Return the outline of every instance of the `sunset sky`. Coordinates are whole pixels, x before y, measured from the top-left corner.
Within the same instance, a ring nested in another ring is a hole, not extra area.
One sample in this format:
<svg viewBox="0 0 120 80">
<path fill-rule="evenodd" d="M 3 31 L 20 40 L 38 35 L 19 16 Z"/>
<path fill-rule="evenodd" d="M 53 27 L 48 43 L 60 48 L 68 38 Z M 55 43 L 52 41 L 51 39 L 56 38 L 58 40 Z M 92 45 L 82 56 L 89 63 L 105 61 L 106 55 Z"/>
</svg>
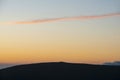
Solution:
<svg viewBox="0 0 120 80">
<path fill-rule="evenodd" d="M 101 63 L 115 61 L 120 61 L 120 16 L 112 16 L 100 18 L 81 20 L 72 20 L 58 21 L 42 23 L 28 24 L 14 24 L 16 25 L 6 24 L 8 22 L 30 21 L 35 20 L 53 19 L 67 17 L 86 16 L 92 16 L 116 13 L 120 14 L 120 0 L 0 0 L 0 23 L 5 23 L 5 24 L 0 24 L 0 63 L 13 63 L 17 64 L 24 63 L 30 63 L 58 61 L 72 62 L 79 63 Z"/>
</svg>

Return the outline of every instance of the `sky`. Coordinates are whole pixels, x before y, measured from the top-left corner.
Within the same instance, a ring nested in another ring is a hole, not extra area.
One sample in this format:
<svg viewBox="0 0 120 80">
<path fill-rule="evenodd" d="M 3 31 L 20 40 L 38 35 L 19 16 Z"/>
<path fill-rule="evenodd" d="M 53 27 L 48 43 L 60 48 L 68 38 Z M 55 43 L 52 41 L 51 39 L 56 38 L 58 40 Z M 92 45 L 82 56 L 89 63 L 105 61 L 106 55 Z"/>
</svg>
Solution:
<svg viewBox="0 0 120 80">
<path fill-rule="evenodd" d="M 116 13 L 120 14 L 120 0 L 0 0 L 0 23 L 6 23 L 4 24 L 0 24 L 0 63 L 3 64 L 15 64 L 28 63 L 47 62 L 51 62 L 62 61 L 66 62 L 85 63 L 99 64 L 101 63 L 115 61 L 120 61 L 120 16 L 113 16 L 91 19 L 79 19 L 69 20 L 68 18 L 73 18 L 81 16 L 96 16 Z M 66 18 L 68 19 L 62 20 L 44 22 L 40 23 L 40 22 L 34 24 L 30 24 L 27 22 L 34 21 L 56 19 Z M 10 22 L 11 23 L 15 23 L 17 22 L 19 24 L 6 24 Z M 27 24 L 19 23 L 25 21 Z"/>
</svg>

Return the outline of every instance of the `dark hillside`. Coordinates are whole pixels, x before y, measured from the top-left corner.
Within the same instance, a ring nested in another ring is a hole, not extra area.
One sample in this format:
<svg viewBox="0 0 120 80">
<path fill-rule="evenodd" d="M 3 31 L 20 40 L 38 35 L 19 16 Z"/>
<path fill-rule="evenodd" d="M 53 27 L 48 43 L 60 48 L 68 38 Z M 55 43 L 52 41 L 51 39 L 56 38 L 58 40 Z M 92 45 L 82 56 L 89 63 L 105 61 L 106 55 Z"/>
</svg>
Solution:
<svg viewBox="0 0 120 80">
<path fill-rule="evenodd" d="M 108 66 L 96 65 L 80 64 L 65 63 L 61 62 L 57 63 L 53 62 L 55 63 L 44 63 L 34 64 L 24 65 L 16 66 L 8 68 L 1 70 L 0 71 L 0 80 L 120 80 L 120 67 L 116 66 Z"/>
</svg>

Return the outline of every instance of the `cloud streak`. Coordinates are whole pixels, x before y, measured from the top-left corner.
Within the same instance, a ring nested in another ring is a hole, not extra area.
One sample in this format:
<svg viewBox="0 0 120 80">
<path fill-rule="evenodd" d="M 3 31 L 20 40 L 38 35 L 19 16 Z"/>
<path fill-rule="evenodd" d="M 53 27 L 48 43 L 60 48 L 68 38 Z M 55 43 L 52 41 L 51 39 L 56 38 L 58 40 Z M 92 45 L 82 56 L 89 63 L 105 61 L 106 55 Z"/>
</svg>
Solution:
<svg viewBox="0 0 120 80">
<path fill-rule="evenodd" d="M 99 15 L 85 16 L 80 16 L 68 17 L 56 18 L 46 19 L 42 19 L 27 21 L 19 21 L 15 22 L 17 21 L 9 22 L 1 22 L 0 25 L 13 25 L 26 24 L 35 24 L 40 23 L 51 22 L 64 21 L 77 20 L 83 20 L 96 19 L 104 18 L 109 17 L 116 16 L 120 16 L 120 13 L 112 13 L 110 14 Z"/>
</svg>

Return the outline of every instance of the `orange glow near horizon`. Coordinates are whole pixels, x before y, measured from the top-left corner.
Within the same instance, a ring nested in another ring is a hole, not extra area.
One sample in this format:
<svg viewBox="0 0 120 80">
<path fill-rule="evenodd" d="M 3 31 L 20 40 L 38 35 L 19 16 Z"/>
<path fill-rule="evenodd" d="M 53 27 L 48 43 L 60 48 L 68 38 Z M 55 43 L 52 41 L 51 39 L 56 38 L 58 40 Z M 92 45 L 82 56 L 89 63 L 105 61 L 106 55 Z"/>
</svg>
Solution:
<svg viewBox="0 0 120 80">
<path fill-rule="evenodd" d="M 76 47 L 68 45 L 66 46 L 67 45 L 56 44 L 58 45 L 52 44 L 54 45 L 50 44 L 43 44 L 35 46 L 33 45 L 34 46 L 27 45 L 21 46 L 19 43 L 19 46 L 15 46 L 14 44 L 12 45 L 11 43 L 11 46 L 6 47 L 2 47 L 0 53 L 2 53 L 2 55 L 0 57 L 0 63 L 28 63 L 45 62 L 51 62 L 62 61 L 67 62 L 84 63 L 102 63 L 106 61 L 113 61 L 118 59 L 119 61 L 119 57 L 120 55 L 113 55 L 113 53 L 114 53 L 116 49 L 113 49 L 111 46 L 111 51 L 108 51 L 110 50 L 106 48 L 109 46 L 103 47 L 104 46 L 99 47 L 95 46 L 95 48 L 93 44 L 93 46 L 82 45 L 80 46 L 76 44 Z"/>
<path fill-rule="evenodd" d="M 119 60 L 120 58 L 120 51 L 119 47 L 120 47 L 119 39 L 119 35 L 111 36 L 113 35 L 108 36 L 108 34 L 105 34 L 101 36 L 97 36 L 100 35 L 96 32 L 91 31 L 90 26 L 82 28 L 78 27 L 74 28 L 74 29 L 69 26 L 69 30 L 63 26 L 64 27 L 59 27 L 60 31 L 53 31 L 53 28 L 51 31 L 47 31 L 47 29 L 51 29 L 51 27 L 47 27 L 44 32 L 44 30 L 42 30 L 42 27 L 37 31 L 33 33 L 33 30 L 20 30 L 24 28 L 20 26 L 18 30 L 17 30 L 8 34 L 9 33 L 7 33 L 2 36 L 1 35 L 0 46 L 0 63 L 13 63 L 17 64 L 26 63 L 52 62 L 56 62 L 60 61 L 78 63 L 89 63 L 98 64 L 106 62 L 115 61 Z M 54 29 L 58 30 L 58 27 L 54 26 Z M 86 35 L 86 31 L 90 30 L 89 34 L 87 33 Z M 31 26 L 29 29 L 33 29 Z M 79 35 L 76 34 L 80 33 L 79 34 Z M 65 32 L 68 31 L 70 32 Z M 98 34 L 93 34 L 96 33 Z M 71 33 L 72 31 L 72 35 Z"/>
<path fill-rule="evenodd" d="M 1 36 L 0 45 L 0 63 L 27 63 L 46 62 L 51 62 L 62 61 L 66 62 L 85 63 L 100 63 L 112 61 L 116 61 L 120 59 L 120 51 L 119 46 L 120 48 L 119 38 L 116 34 L 116 36 L 109 36 L 105 34 L 106 35 L 102 36 L 101 37 L 95 34 L 89 34 L 93 36 L 86 35 L 82 36 L 75 35 L 78 34 L 78 31 L 81 35 L 83 30 L 83 33 L 85 29 L 85 31 L 89 29 L 90 32 L 89 26 L 88 29 L 84 28 L 82 29 L 80 29 L 77 28 L 74 33 L 74 38 L 72 33 L 69 37 L 68 35 L 69 34 L 63 31 L 61 32 L 53 31 L 48 32 L 48 33 L 44 31 L 39 31 L 41 29 L 41 28 L 38 30 L 39 32 L 39 36 L 38 34 L 37 36 L 38 32 L 34 33 L 30 33 L 30 31 L 27 32 L 27 33 L 22 30 L 23 34 L 19 34 L 15 32 L 17 34 L 10 33 L 12 34 L 6 34 L 3 36 Z M 73 29 L 69 29 L 69 30 L 74 31 Z M 80 30 L 82 31 L 80 33 L 79 31 Z M 67 30 L 68 29 L 64 30 L 67 31 Z M 64 26 L 63 28 L 65 29 Z M 20 31 L 19 29 L 18 31 Z M 27 31 L 26 29 L 25 31 Z M 43 35 L 44 33 L 44 37 Z"/>
</svg>

